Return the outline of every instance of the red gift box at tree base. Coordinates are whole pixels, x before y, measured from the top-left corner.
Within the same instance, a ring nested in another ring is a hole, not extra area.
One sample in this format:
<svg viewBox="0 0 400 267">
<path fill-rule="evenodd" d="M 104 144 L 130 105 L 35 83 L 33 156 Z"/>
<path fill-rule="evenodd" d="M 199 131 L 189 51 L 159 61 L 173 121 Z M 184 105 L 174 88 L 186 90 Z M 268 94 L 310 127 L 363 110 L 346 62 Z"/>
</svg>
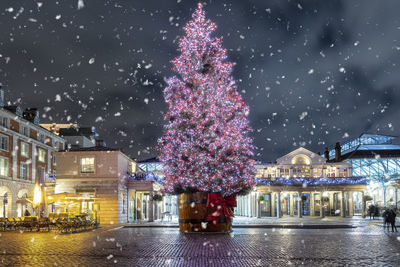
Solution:
<svg viewBox="0 0 400 267">
<path fill-rule="evenodd" d="M 165 192 L 169 194 L 179 194 L 179 215 L 181 232 L 230 232 L 232 228 L 233 209 L 236 205 L 236 195 L 247 192 L 254 184 L 254 164 L 252 139 L 248 135 L 251 130 L 248 120 L 249 108 L 239 93 L 234 79 L 231 74 L 234 63 L 225 61 L 227 57 L 226 50 L 221 46 L 222 38 L 212 38 L 210 34 L 216 30 L 216 25 L 206 18 L 203 9 L 202 4 L 198 4 L 190 22 L 184 27 L 186 34 L 179 40 L 179 50 L 181 54 L 173 60 L 173 69 L 180 75 L 168 79 L 168 85 L 164 91 L 164 96 L 169 108 L 165 116 L 166 123 L 164 134 L 159 143 L 160 159 L 164 166 L 164 179 L 163 184 Z"/>
</svg>

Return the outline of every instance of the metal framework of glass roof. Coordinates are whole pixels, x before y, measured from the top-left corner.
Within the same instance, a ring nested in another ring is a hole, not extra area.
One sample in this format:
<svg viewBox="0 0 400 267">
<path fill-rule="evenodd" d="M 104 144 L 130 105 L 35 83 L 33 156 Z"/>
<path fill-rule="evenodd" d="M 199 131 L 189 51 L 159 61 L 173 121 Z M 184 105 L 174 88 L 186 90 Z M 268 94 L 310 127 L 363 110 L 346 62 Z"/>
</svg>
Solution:
<svg viewBox="0 0 400 267">
<path fill-rule="evenodd" d="M 351 163 L 353 167 L 353 176 L 365 176 L 372 179 L 382 181 L 396 180 L 400 178 L 400 158 L 379 158 L 375 159 L 354 159 L 346 160 L 345 162 Z"/>
<path fill-rule="evenodd" d="M 159 162 L 147 162 L 145 163 L 138 163 L 138 167 L 144 172 L 148 172 L 163 171 L 163 168 L 161 163 Z"/>
<path fill-rule="evenodd" d="M 372 134 L 363 134 L 359 136 L 359 137 L 349 141 L 341 145 L 341 155 L 343 155 L 352 151 L 356 150 L 359 146 L 364 145 L 376 145 L 389 144 L 397 137 L 391 136 Z M 335 149 L 333 149 L 329 151 L 329 159 L 334 159 L 335 157 Z"/>
</svg>

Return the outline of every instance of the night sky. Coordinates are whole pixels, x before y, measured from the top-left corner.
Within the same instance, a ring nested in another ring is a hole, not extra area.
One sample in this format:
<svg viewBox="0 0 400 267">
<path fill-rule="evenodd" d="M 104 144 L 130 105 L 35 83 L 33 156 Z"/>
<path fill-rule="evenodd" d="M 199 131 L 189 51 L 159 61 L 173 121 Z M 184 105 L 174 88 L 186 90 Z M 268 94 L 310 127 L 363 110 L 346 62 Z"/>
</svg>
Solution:
<svg viewBox="0 0 400 267">
<path fill-rule="evenodd" d="M 231 1 L 204 1 L 207 16 L 218 25 L 216 36 L 224 36 L 223 44 L 228 50 L 229 60 L 237 63 L 233 74 L 241 92 L 251 111 L 249 118 L 253 133 L 257 160 L 272 161 L 302 145 L 315 152 L 323 151 L 326 145 L 333 149 L 334 143 L 358 136 L 363 132 L 399 135 L 400 86 L 400 1 L 386 1 L 347 0 L 339 1 L 295 1 L 235 0 Z M 190 18 L 197 1 L 181 0 L 142 0 L 120 1 L 82 0 L 64 1 L 0 0 L 0 81 L 5 91 L 6 100 L 14 104 L 18 102 L 24 107 L 40 107 L 41 122 L 77 122 L 83 126 L 95 126 L 110 147 L 121 147 L 132 157 L 143 159 L 157 155 L 154 147 L 162 134 L 163 116 L 167 109 L 162 93 L 166 77 L 173 75 L 170 61 L 178 55 L 177 40 L 183 33 L 183 27 Z"/>
</svg>

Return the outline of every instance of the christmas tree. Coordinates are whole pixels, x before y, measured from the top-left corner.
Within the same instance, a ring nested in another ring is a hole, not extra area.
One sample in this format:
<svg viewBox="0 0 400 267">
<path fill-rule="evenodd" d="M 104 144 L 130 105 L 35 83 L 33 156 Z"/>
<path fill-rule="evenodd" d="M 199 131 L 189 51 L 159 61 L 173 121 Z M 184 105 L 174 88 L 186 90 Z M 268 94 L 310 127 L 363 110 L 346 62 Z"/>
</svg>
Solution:
<svg viewBox="0 0 400 267">
<path fill-rule="evenodd" d="M 237 91 L 237 86 L 231 74 L 234 63 L 226 62 L 227 54 L 226 50 L 221 46 L 222 38 L 212 38 L 210 34 L 216 30 L 216 25 L 206 18 L 200 2 L 192 17 L 184 29 L 186 34 L 179 41 L 180 56 L 173 60 L 173 70 L 179 73 L 180 77 L 175 76 L 168 79 L 168 85 L 164 91 L 164 95 L 169 108 L 164 118 L 169 122 L 165 127 L 165 132 L 159 143 L 160 158 L 164 166 L 164 188 L 167 193 L 195 192 L 197 191 L 219 193 L 225 197 L 253 187 L 254 182 L 252 137 L 247 136 L 251 130 L 248 121 L 249 108 Z"/>
</svg>

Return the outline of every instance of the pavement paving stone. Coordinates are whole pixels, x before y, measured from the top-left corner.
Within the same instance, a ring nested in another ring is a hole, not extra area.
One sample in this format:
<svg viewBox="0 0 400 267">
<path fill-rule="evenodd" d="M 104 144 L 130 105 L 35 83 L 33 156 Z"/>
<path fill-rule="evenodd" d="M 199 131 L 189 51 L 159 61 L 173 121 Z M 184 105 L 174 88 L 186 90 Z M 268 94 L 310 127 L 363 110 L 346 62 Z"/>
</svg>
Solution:
<svg viewBox="0 0 400 267">
<path fill-rule="evenodd" d="M 385 233 L 381 227 L 372 223 L 368 223 L 363 227 L 348 229 L 236 229 L 230 234 L 180 234 L 176 228 L 115 228 L 106 227 L 92 231 L 72 234 L 58 234 L 54 232 L 31 232 L 0 232 L 0 266 L 183 266 L 372 266 L 399 266 L 400 258 L 400 233 Z"/>
</svg>

